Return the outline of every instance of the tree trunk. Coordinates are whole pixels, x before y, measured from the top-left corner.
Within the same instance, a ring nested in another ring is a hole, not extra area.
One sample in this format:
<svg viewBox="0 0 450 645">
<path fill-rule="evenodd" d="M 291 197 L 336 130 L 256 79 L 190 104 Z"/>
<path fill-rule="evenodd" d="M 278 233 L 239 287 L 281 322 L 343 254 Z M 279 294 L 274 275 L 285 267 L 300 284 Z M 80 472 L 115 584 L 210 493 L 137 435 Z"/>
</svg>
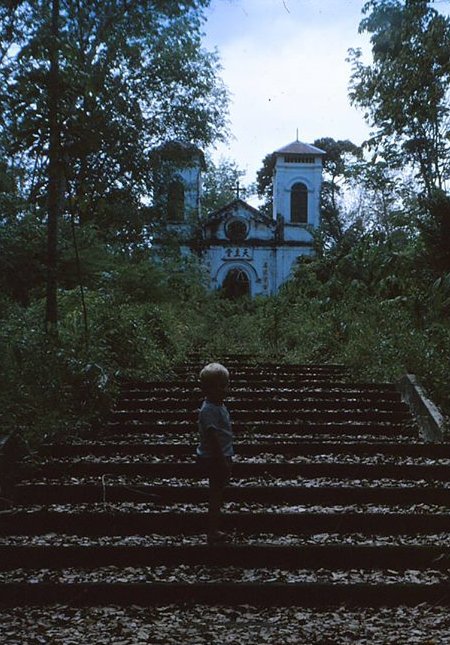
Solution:
<svg viewBox="0 0 450 645">
<path fill-rule="evenodd" d="M 49 139 L 48 188 L 47 270 L 46 317 L 46 332 L 56 334 L 58 318 L 57 299 L 57 233 L 60 210 L 61 186 L 61 157 L 60 153 L 61 137 L 59 115 L 59 0 L 52 0 L 51 30 L 49 48 L 50 67 L 48 85 Z"/>
</svg>

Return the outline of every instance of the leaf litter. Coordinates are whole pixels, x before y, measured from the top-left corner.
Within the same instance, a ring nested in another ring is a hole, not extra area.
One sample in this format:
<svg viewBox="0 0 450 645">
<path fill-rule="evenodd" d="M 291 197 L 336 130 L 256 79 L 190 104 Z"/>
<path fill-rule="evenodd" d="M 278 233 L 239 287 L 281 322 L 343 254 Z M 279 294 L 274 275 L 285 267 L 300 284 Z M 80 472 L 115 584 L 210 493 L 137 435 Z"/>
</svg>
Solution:
<svg viewBox="0 0 450 645">
<path fill-rule="evenodd" d="M 81 642 L 99 645 L 134 645 L 141 643 L 156 645 L 261 645 L 267 643 L 271 645 L 348 645 L 353 642 L 359 645 L 446 645 L 450 631 L 450 619 L 447 606 L 423 604 L 413 607 L 402 606 L 377 609 L 350 609 L 340 605 L 323 610 L 297 607 L 275 607 L 261 608 L 246 604 L 234 607 L 185 604 L 153 607 L 129 607 L 109 606 L 89 608 L 74 608 L 63 605 L 41 608 L 17 608 L 0 610 L 3 637 L 8 645 L 77 645 Z"/>
</svg>

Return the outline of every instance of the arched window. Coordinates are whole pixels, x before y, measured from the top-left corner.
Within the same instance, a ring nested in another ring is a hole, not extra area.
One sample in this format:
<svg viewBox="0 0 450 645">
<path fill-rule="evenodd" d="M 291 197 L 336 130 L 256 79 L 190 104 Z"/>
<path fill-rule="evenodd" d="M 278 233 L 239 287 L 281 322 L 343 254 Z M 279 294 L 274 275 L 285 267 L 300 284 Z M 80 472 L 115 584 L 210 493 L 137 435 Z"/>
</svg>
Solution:
<svg viewBox="0 0 450 645">
<path fill-rule="evenodd" d="M 295 183 L 291 190 L 291 222 L 302 223 L 308 223 L 308 191 L 306 185 L 302 183 Z"/>
<path fill-rule="evenodd" d="M 184 187 L 182 182 L 178 180 L 170 182 L 168 189 L 167 218 L 169 222 L 184 222 L 184 212 L 185 200 Z"/>
</svg>

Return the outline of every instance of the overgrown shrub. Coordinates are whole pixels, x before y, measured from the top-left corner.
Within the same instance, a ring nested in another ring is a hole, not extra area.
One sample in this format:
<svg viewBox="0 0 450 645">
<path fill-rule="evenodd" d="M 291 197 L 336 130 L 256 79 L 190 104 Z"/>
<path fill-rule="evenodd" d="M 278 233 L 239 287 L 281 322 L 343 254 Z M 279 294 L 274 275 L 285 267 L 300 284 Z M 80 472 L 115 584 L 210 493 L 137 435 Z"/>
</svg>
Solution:
<svg viewBox="0 0 450 645">
<path fill-rule="evenodd" d="M 342 363 L 349 366 L 353 377 L 361 380 L 393 381 L 406 372 L 415 372 L 432 398 L 449 414 L 450 296 L 448 274 L 437 277 L 428 268 L 414 262 L 413 246 L 397 249 L 379 246 L 379 240 L 365 236 L 359 249 L 357 240 L 353 243 L 301 262 L 294 276 L 275 296 L 227 300 L 220 292 L 208 293 L 205 288 L 205 276 L 197 260 L 173 256 L 152 264 L 148 255 L 117 258 L 99 279 L 96 288 L 84 288 L 85 318 L 78 288 L 59 290 L 59 336 L 57 341 L 49 339 L 43 331 L 44 301 L 35 297 L 26 308 L 3 293 L 0 305 L 0 348 L 2 359 L 0 369 L 0 420 L 3 432 L 17 428 L 30 438 L 40 440 L 48 433 L 79 433 L 111 407 L 117 394 L 117 377 L 162 378 L 192 350 L 200 350 L 205 360 L 216 360 L 223 353 L 250 353 L 262 359 L 306 363 Z"/>
<path fill-rule="evenodd" d="M 26 309 L 16 305 L 10 305 L 2 320 L 0 339 L 1 364 L 0 369 L 0 421 L 3 433 L 17 429 L 34 441 L 57 430 L 64 433 L 79 432 L 104 413 L 112 404 L 117 393 L 116 377 L 157 378 L 167 374 L 172 365 L 182 360 L 192 345 L 190 329 L 196 329 L 195 318 L 196 312 L 188 311 L 182 302 L 142 303 L 122 302 L 104 291 L 86 291 L 85 296 L 88 328 L 86 332 L 78 289 L 59 293 L 60 317 L 58 340 L 49 338 L 43 330 L 44 302 L 39 300 Z"/>
</svg>

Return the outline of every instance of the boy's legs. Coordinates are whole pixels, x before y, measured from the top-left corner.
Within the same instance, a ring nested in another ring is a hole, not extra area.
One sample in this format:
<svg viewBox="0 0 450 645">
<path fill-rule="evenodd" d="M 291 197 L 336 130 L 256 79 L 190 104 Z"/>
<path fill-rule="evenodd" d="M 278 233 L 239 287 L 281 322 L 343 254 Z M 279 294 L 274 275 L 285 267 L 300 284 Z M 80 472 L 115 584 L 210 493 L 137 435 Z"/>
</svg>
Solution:
<svg viewBox="0 0 450 645">
<path fill-rule="evenodd" d="M 221 516 L 221 510 L 223 503 L 225 489 L 230 479 L 230 470 L 224 472 L 213 466 L 213 468 L 209 475 L 209 496 L 208 519 L 208 534 L 212 535 L 219 532 Z M 231 469 L 231 459 L 227 458 L 228 465 Z"/>
<path fill-rule="evenodd" d="M 208 519 L 208 534 L 213 535 L 219 531 L 221 509 L 223 502 L 224 490 L 226 483 L 214 477 L 210 477 L 209 484 L 209 496 Z"/>
<path fill-rule="evenodd" d="M 225 488 L 229 482 L 232 462 L 231 458 L 226 457 L 230 470 L 225 472 L 218 467 L 217 462 L 209 458 L 197 457 L 197 464 L 199 467 L 201 476 L 207 476 L 209 480 L 208 518 L 208 523 L 207 532 L 210 537 L 219 534 L 219 530 L 221 517 L 221 510 L 223 502 Z"/>
</svg>

